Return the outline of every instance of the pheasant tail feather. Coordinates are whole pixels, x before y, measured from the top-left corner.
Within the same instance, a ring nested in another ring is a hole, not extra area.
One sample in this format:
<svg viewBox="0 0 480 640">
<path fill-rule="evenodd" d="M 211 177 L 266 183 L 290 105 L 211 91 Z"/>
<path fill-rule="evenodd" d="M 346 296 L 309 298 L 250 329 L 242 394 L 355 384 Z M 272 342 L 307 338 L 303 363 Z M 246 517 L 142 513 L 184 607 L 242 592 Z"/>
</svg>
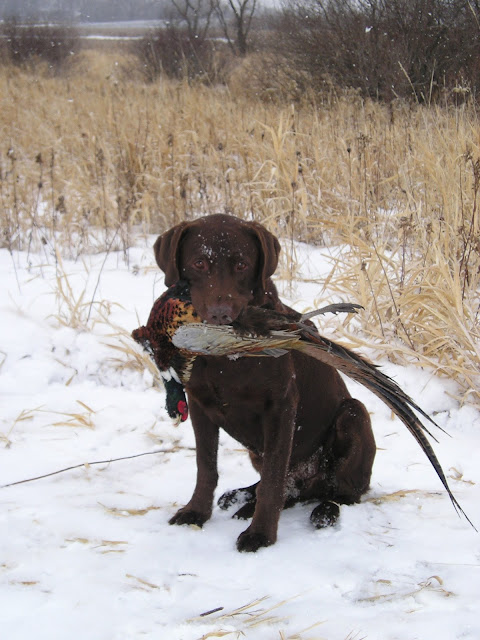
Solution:
<svg viewBox="0 0 480 640">
<path fill-rule="evenodd" d="M 303 342 L 300 350 L 311 356 L 333 366 L 352 379 L 360 383 L 382 400 L 405 425 L 420 446 L 435 470 L 447 493 L 457 513 L 461 513 L 476 531 L 476 528 L 461 507 L 450 488 L 442 468 L 431 445 L 426 437 L 424 432 L 431 434 L 429 430 L 422 424 L 411 408 L 412 407 L 428 418 L 429 421 L 438 426 L 423 410 L 418 407 L 410 397 L 406 395 L 394 381 L 365 360 L 360 360 L 365 367 L 359 368 L 355 367 L 344 357 L 352 354 L 342 346 L 337 352 L 335 343 L 330 343 L 328 352 L 322 351 L 318 344 L 311 344 Z M 324 353 L 328 357 L 323 357 Z"/>
</svg>

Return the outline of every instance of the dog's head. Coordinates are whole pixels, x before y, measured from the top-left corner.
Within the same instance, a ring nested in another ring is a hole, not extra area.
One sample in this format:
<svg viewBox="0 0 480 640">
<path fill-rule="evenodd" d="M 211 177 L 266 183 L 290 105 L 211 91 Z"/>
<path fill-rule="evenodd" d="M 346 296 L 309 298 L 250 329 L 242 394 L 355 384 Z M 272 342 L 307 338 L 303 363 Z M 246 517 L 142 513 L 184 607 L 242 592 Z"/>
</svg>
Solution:
<svg viewBox="0 0 480 640">
<path fill-rule="evenodd" d="M 154 250 L 157 263 L 165 274 L 165 285 L 170 286 L 182 278 L 190 284 L 192 303 L 203 320 L 215 324 L 229 324 L 236 319 L 244 307 L 250 304 L 263 304 L 274 286 L 269 281 L 277 266 L 280 247 L 277 238 L 258 223 L 245 221 L 232 216 L 217 214 L 178 224 L 162 235 L 155 241 Z"/>
</svg>

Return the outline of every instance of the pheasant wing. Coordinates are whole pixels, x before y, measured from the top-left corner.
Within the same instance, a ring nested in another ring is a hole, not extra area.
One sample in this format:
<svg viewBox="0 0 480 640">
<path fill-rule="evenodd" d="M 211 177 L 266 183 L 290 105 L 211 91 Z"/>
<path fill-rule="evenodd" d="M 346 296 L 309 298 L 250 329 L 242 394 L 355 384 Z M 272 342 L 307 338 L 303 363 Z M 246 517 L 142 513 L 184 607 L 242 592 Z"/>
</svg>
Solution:
<svg viewBox="0 0 480 640">
<path fill-rule="evenodd" d="M 185 351 L 212 356 L 228 356 L 234 359 L 243 356 L 258 356 L 262 355 L 277 356 L 283 355 L 290 349 L 295 348 L 292 343 L 296 342 L 300 343 L 300 336 L 290 331 L 270 331 L 268 335 L 260 337 L 248 334 L 238 334 L 231 325 L 214 325 L 199 323 L 192 323 L 187 325 L 183 325 L 178 328 L 172 338 L 174 346 Z"/>
</svg>

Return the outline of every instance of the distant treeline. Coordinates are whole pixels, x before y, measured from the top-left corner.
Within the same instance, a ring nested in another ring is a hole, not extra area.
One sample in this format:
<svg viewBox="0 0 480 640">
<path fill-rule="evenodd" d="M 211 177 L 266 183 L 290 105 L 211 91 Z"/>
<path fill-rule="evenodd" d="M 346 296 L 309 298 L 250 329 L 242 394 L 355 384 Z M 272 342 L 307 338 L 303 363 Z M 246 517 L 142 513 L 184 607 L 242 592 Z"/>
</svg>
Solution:
<svg viewBox="0 0 480 640">
<path fill-rule="evenodd" d="M 88 0 L 36 2 L 29 3 L 50 11 L 75 11 L 77 21 L 82 15 L 97 21 L 108 19 L 167 19 L 166 26 L 148 31 L 143 39 L 131 45 L 146 79 L 153 82 L 159 75 L 218 84 L 227 82 L 232 73 L 242 68 L 248 79 L 247 89 L 263 99 L 294 101 L 337 88 L 356 91 L 362 96 L 385 101 L 407 98 L 426 105 L 447 99 L 456 103 L 478 98 L 480 86 L 480 0 L 284 0 L 278 9 L 267 11 L 255 0 L 187 0 L 92 2 Z M 3 46 L 8 49 L 6 58 L 18 63 L 44 56 L 55 57 L 57 67 L 64 50 L 66 56 L 76 49 L 73 28 L 59 27 L 57 34 L 44 28 L 42 37 L 11 19 L 3 27 Z"/>
</svg>

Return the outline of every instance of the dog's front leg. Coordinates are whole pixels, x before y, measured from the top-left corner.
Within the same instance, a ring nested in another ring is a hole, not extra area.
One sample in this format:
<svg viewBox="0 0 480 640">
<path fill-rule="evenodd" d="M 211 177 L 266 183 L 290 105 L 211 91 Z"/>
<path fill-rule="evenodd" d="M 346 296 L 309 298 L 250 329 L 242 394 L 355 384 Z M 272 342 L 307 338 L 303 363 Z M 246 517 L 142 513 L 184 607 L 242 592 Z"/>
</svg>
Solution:
<svg viewBox="0 0 480 640">
<path fill-rule="evenodd" d="M 191 500 L 170 519 L 169 524 L 193 524 L 201 527 L 211 516 L 213 504 L 213 496 L 218 480 L 217 459 L 219 436 L 219 428 L 210 421 L 199 406 L 189 396 L 189 407 L 195 435 L 196 447 L 197 475 L 196 485 Z"/>
<path fill-rule="evenodd" d="M 292 447 L 295 419 L 295 402 L 284 403 L 281 411 L 269 411 L 265 417 L 264 426 L 264 452 L 261 470 L 261 479 L 257 487 L 256 494 L 257 499 L 255 510 L 251 524 L 237 539 L 237 550 L 255 552 L 261 547 L 268 546 L 274 544 L 277 538 L 277 531 L 280 514 L 284 506 L 286 480 Z"/>
</svg>

